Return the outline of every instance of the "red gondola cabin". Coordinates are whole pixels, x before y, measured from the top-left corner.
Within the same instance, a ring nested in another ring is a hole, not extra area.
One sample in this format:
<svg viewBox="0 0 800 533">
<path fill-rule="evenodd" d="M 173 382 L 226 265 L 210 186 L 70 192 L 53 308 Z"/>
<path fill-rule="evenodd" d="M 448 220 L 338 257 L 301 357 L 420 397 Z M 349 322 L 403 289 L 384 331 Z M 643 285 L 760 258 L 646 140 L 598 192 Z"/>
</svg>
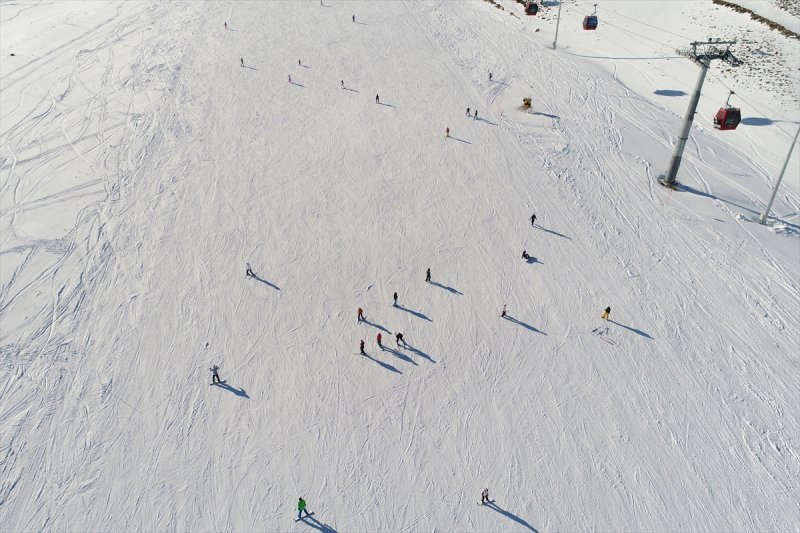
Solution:
<svg viewBox="0 0 800 533">
<path fill-rule="evenodd" d="M 531 0 L 529 0 L 526 5 L 525 8 L 526 15 L 536 15 L 538 12 L 538 5 L 535 1 Z"/>
<path fill-rule="evenodd" d="M 714 127 L 721 130 L 735 130 L 741 121 L 741 114 L 739 108 L 729 107 L 725 107 L 718 110 L 714 118 Z"/>
</svg>

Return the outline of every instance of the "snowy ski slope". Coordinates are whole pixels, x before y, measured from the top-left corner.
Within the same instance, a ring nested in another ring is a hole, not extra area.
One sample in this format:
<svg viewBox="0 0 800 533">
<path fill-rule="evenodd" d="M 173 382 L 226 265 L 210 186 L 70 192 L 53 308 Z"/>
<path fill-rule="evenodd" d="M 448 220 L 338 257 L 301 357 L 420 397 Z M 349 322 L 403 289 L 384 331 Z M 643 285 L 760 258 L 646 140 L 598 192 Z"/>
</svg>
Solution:
<svg viewBox="0 0 800 533">
<path fill-rule="evenodd" d="M 504 12 L 484 2 L 273 2 L 0 3 L 0 351 L 5 378 L 0 384 L 0 525 L 8 531 L 797 531 L 800 523 L 800 364 L 799 158 L 794 154 L 769 227 L 757 222 L 797 124 L 798 110 L 747 86 L 735 88 L 777 120 L 716 133 L 709 118 L 728 90 L 711 78 L 685 154 L 678 191 L 670 193 L 654 180 L 666 167 L 697 72 L 686 59 L 621 59 L 635 22 L 617 17 L 591 35 L 575 30 L 585 4 L 564 6 L 559 52 L 552 51 L 552 5 L 537 19 L 523 17 L 521 6 L 503 0 Z M 646 8 L 668 25 L 687 22 L 661 1 Z M 737 13 L 722 17 L 758 31 L 769 31 Z M 212 364 L 220 365 L 224 385 L 209 387 Z M 314 515 L 294 521 L 300 495 Z M 476 507 L 485 486 L 495 504 Z M 533 97 L 533 113 L 518 109 L 525 96 Z M 408 348 L 395 347 L 396 332 L 403 332 Z M 368 321 L 357 325 L 356 308 L 363 307 Z M 604 307 L 612 306 L 611 321 L 599 319 Z M 244 277 L 247 262 L 258 277 Z M 620 13 L 626 2 L 607 3 Z M 386 350 L 374 344 L 381 331 Z"/>
</svg>

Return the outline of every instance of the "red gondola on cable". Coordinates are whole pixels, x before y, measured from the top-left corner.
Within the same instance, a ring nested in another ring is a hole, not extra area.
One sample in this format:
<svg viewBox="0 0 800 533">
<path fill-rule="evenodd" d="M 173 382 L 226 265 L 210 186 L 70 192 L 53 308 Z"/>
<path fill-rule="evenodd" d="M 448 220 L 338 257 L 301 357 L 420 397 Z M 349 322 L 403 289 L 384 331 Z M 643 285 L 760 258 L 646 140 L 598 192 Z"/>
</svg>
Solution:
<svg viewBox="0 0 800 533">
<path fill-rule="evenodd" d="M 525 6 L 525 11 L 526 15 L 536 15 L 538 12 L 538 4 L 533 0 L 529 0 Z"/>
<path fill-rule="evenodd" d="M 590 15 L 585 16 L 583 20 L 583 30 L 596 30 L 598 25 L 598 18 L 596 14 L 597 7 L 596 9 L 597 4 L 594 4 L 594 12 Z"/>
<path fill-rule="evenodd" d="M 730 96 L 735 93 L 731 90 L 724 106 L 717 111 L 713 121 L 715 128 L 721 130 L 735 130 L 741 120 L 741 114 L 740 109 L 729 105 Z"/>
</svg>

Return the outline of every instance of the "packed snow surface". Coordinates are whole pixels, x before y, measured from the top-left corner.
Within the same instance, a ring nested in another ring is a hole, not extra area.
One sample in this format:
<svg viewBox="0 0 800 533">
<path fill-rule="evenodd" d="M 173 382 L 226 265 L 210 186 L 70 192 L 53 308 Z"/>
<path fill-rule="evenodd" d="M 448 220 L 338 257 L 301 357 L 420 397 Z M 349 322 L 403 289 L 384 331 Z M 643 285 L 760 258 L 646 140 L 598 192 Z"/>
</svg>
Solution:
<svg viewBox="0 0 800 533">
<path fill-rule="evenodd" d="M 579 28 L 591 3 L 565 3 L 555 52 L 555 1 L 531 18 L 514 2 L 375 2 L 5 2 L 0 5 L 0 385 L 0 522 L 4 531 L 50 531 L 797 531 L 800 521 L 800 231 L 800 160 L 795 150 L 767 226 L 758 223 L 798 124 L 796 43 L 739 13 L 699 0 L 691 2 L 605 2 L 597 32 Z M 699 69 L 673 50 L 709 36 L 707 18 L 722 27 L 761 34 L 782 58 L 783 90 L 716 64 L 711 69 L 674 191 L 657 184 L 669 161 Z M 736 131 L 715 131 L 710 120 L 733 87 L 745 119 Z M 299 496 L 314 515 L 295 522 Z M 210 366 L 219 365 L 223 384 L 211 386 Z M 477 506 L 486 487 L 493 503 Z"/>
</svg>

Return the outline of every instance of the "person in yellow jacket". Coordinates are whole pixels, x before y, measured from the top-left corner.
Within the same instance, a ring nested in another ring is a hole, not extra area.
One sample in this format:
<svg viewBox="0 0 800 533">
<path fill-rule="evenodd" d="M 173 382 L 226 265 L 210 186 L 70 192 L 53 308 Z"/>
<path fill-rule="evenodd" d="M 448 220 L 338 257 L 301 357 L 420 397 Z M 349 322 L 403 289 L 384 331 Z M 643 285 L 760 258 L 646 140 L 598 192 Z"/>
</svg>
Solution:
<svg viewBox="0 0 800 533">
<path fill-rule="evenodd" d="M 609 320 L 611 309 L 610 307 L 606 307 L 601 316 L 601 318 L 606 319 L 604 320 Z"/>
</svg>

